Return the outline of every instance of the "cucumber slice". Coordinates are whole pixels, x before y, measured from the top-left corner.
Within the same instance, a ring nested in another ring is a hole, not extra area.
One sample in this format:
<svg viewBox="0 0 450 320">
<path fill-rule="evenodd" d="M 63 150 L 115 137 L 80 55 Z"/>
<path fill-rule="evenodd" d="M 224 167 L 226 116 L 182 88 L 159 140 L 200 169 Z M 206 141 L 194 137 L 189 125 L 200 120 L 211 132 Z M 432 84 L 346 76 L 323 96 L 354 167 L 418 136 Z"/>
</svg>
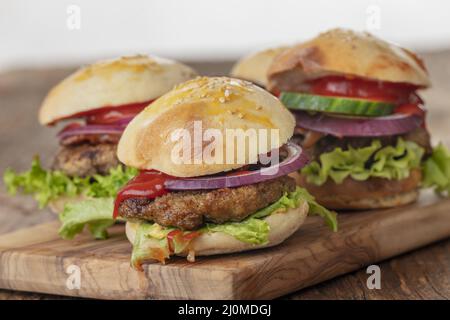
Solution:
<svg viewBox="0 0 450 320">
<path fill-rule="evenodd" d="M 282 92 L 280 98 L 281 102 L 289 109 L 319 112 L 335 113 L 360 116 L 383 116 L 392 114 L 396 105 L 392 104 L 392 103 L 342 97 L 335 97 L 323 96 L 300 93 L 286 92 Z"/>
</svg>

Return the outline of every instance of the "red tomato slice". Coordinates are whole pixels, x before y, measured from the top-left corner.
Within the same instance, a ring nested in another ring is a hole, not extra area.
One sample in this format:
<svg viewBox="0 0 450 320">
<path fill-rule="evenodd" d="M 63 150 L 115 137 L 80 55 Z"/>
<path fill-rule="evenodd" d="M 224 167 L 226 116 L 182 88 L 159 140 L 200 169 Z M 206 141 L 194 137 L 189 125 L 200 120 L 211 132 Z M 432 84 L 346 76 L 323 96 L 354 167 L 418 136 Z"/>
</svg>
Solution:
<svg viewBox="0 0 450 320">
<path fill-rule="evenodd" d="M 358 78 L 348 78 L 341 76 L 329 76 L 310 81 L 309 84 L 311 93 L 328 96 L 335 96 L 361 98 L 378 101 L 391 102 L 398 104 L 411 103 L 420 103 L 422 102 L 420 98 L 415 92 L 419 87 L 414 85 L 403 83 L 397 83 L 367 80 Z"/>
<path fill-rule="evenodd" d="M 134 103 L 118 106 L 108 106 L 97 108 L 82 112 L 79 112 L 69 116 L 58 119 L 51 124 L 53 124 L 61 120 L 85 118 L 87 124 L 112 124 L 116 123 L 121 120 L 129 119 L 130 120 L 140 112 L 154 100 L 144 102 Z"/>
<path fill-rule="evenodd" d="M 140 103 L 111 108 L 106 108 L 105 110 L 99 111 L 90 115 L 86 116 L 86 124 L 107 124 L 116 123 L 122 119 L 131 119 L 144 109 L 149 103 L 145 102 L 146 103 Z"/>
<path fill-rule="evenodd" d="M 414 104 L 404 104 L 396 107 L 394 113 L 398 113 L 407 114 L 417 115 L 421 117 L 424 117 L 426 112 L 420 105 Z"/>
</svg>

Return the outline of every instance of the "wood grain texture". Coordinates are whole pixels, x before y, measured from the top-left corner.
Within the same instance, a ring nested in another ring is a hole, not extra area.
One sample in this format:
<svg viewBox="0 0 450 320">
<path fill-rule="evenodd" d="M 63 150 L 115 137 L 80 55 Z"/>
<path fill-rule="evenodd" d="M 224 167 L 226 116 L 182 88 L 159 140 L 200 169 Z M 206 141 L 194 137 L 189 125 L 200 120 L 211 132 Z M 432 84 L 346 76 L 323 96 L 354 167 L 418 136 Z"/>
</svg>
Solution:
<svg viewBox="0 0 450 320">
<path fill-rule="evenodd" d="M 450 256 L 450 240 L 444 240 L 434 245 L 425 247 L 377 264 L 381 271 L 381 289 L 369 289 L 366 285 L 368 275 L 365 268 L 359 270 L 316 285 L 285 297 L 289 299 L 317 300 L 332 299 L 369 300 L 384 300 L 388 299 L 401 300 L 446 300 L 450 299 L 450 278 L 449 274 Z"/>
<path fill-rule="evenodd" d="M 382 290 L 369 290 L 365 285 L 367 275 L 364 268 L 283 297 L 291 299 L 448 299 L 450 295 L 450 239 L 439 243 L 380 263 L 382 278 Z M 57 147 L 56 133 L 59 128 L 42 128 L 37 121 L 37 111 L 40 103 L 48 90 L 69 73 L 73 68 L 26 70 L 12 71 L 0 75 L 0 105 L 3 115 L 0 119 L 0 172 L 10 166 L 19 170 L 28 169 L 33 154 L 40 154 L 44 165 L 48 165 Z M 450 146 L 450 110 L 448 104 L 450 100 L 450 51 L 424 54 L 433 83 L 433 87 L 422 94 L 430 111 L 428 115 L 429 128 L 432 134 L 434 142 L 443 141 Z M 38 210 L 34 201 L 29 197 L 9 197 L 5 194 L 3 186 L 0 182 L 0 234 L 56 219 L 48 210 Z M 5 290 L 0 290 L 0 299 L 58 299 L 66 297 Z M 219 64 L 215 63 L 204 63 L 192 64 L 200 73 L 214 75 L 226 74 L 233 62 Z"/>
<path fill-rule="evenodd" d="M 144 272 L 133 271 L 129 265 L 131 246 L 125 238 L 122 225 L 115 226 L 111 233 L 111 238 L 105 241 L 93 241 L 87 233 L 73 241 L 62 240 L 57 236 L 58 223 L 54 221 L 0 236 L 0 288 L 95 298 L 110 299 L 258 299 L 275 298 L 299 289 L 318 283 L 361 267 L 450 236 L 450 199 L 438 199 L 432 193 L 424 193 L 417 204 L 398 209 L 341 214 L 340 219 L 340 232 L 331 233 L 317 217 L 310 217 L 305 225 L 293 236 L 280 246 L 248 253 L 199 258 L 192 264 L 181 258 L 172 258 L 167 265 L 147 264 Z M 67 267 L 73 264 L 79 266 L 81 271 L 81 290 L 70 290 L 66 288 Z"/>
<path fill-rule="evenodd" d="M 370 290 L 365 285 L 368 276 L 364 268 L 332 279 L 281 298 L 293 300 L 316 300 L 339 299 L 364 300 L 397 299 L 403 300 L 412 299 L 433 299 L 446 300 L 450 299 L 450 279 L 449 275 L 450 257 L 450 239 L 422 248 L 378 264 L 381 270 L 382 278 L 381 282 L 382 286 L 380 290 Z M 37 293 L 24 292 L 0 289 L 0 300 L 33 300 L 76 299 L 80 298 Z"/>
</svg>

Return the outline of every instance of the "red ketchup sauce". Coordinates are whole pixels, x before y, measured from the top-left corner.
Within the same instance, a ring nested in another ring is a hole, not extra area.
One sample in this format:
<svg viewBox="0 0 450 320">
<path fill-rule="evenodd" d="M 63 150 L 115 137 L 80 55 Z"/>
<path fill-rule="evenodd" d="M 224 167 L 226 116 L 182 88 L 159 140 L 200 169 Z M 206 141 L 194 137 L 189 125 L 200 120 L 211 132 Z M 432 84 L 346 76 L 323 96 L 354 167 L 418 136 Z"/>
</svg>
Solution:
<svg viewBox="0 0 450 320">
<path fill-rule="evenodd" d="M 167 238 L 168 242 L 169 250 L 171 253 L 175 252 L 175 241 L 182 242 L 180 243 L 185 243 L 190 241 L 194 239 L 200 235 L 200 233 L 196 231 L 188 233 L 189 234 L 184 234 L 184 232 L 178 229 L 172 231 L 168 233 Z"/>
<path fill-rule="evenodd" d="M 118 215 L 118 210 L 121 203 L 125 200 L 131 198 L 142 198 L 153 199 L 164 195 L 171 192 L 165 188 L 164 184 L 166 180 L 171 179 L 176 179 L 176 178 L 155 170 L 149 170 L 147 171 L 142 171 L 135 177 L 128 182 L 118 193 L 115 200 L 114 211 L 113 216 L 115 219 Z"/>
</svg>

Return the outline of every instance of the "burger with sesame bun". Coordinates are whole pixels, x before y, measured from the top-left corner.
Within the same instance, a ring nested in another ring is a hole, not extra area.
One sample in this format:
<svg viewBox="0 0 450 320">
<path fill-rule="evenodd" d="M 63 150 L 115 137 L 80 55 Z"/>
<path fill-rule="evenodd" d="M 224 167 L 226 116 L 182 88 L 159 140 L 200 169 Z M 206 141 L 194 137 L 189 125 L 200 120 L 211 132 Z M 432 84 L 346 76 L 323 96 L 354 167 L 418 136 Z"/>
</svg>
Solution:
<svg viewBox="0 0 450 320">
<path fill-rule="evenodd" d="M 39 111 L 39 120 L 42 125 L 55 125 L 63 122 L 66 124 L 58 134 L 60 146 L 50 170 L 43 169 L 37 158 L 33 161 L 31 170 L 21 173 L 17 173 L 10 169 L 5 172 L 4 181 L 10 192 L 15 193 L 18 188 L 22 188 L 25 193 L 33 193 L 41 207 L 48 205 L 56 212 L 62 213 L 63 226 L 60 233 L 64 238 L 71 238 L 84 227 L 84 222 L 89 221 L 89 228 L 97 238 L 105 237 L 105 225 L 113 223 L 109 213 L 107 217 L 100 214 L 94 220 L 95 213 L 84 210 L 86 200 L 100 202 L 114 197 L 118 189 L 136 174 L 136 170 L 122 166 L 116 156 L 117 144 L 123 131 L 132 118 L 147 106 L 151 106 L 153 101 L 171 89 L 177 84 L 195 77 L 196 73 L 190 67 L 174 61 L 150 56 L 139 55 L 98 62 L 80 69 L 66 78 L 52 89 L 45 98 Z"/>
<path fill-rule="evenodd" d="M 425 121 L 426 110 L 417 90 L 429 87 L 430 83 L 427 71 L 422 60 L 412 52 L 381 40 L 367 33 L 359 33 L 348 30 L 334 29 L 306 42 L 286 50 L 275 58 L 268 71 L 268 87 L 296 117 L 296 126 L 293 140 L 303 147 L 311 159 L 310 163 L 299 171 L 298 184 L 306 188 L 324 207 L 336 209 L 367 209 L 393 207 L 410 203 L 417 199 L 419 186 L 431 186 L 442 192 L 448 192 L 450 185 L 450 155 L 442 145 L 434 149 L 430 146 L 430 138 Z"/>
<path fill-rule="evenodd" d="M 232 77 L 250 81 L 257 85 L 261 87 L 266 88 L 267 84 L 267 71 L 272 62 L 275 57 L 288 47 L 277 47 L 268 49 L 251 54 L 241 59 L 235 64 L 230 72 L 230 74 Z"/>
<path fill-rule="evenodd" d="M 288 142 L 293 133 L 295 122 L 294 118 L 274 96 L 257 86 L 245 81 L 223 77 L 202 77 L 183 83 L 164 95 L 136 116 L 126 128 L 118 144 L 118 159 L 126 165 L 138 169 L 140 173 L 118 192 L 114 206 L 114 216 L 126 220 L 126 234 L 133 246 L 132 265 L 140 270 L 144 261 L 156 260 L 163 263 L 172 255 L 187 256 L 189 261 L 194 261 L 195 256 L 239 252 L 277 245 L 293 234 L 304 221 L 307 213 L 321 215 L 334 231 L 337 227 L 335 214 L 318 205 L 307 191 L 295 185 L 295 180 L 287 175 L 302 168 L 308 160 L 299 146 Z"/>
</svg>

